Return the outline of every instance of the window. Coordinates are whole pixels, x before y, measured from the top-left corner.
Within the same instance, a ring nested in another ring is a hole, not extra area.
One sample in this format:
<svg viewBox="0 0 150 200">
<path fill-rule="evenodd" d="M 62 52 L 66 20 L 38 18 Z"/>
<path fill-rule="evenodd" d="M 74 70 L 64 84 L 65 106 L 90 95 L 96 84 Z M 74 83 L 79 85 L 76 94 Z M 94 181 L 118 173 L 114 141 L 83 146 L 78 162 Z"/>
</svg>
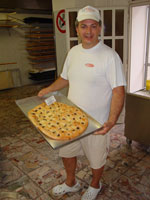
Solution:
<svg viewBox="0 0 150 200">
<path fill-rule="evenodd" d="M 129 64 L 128 85 L 128 92 L 134 92 L 145 89 L 146 87 L 146 80 L 150 80 L 150 6 L 148 5 L 142 5 L 138 6 L 132 6 L 130 10 L 130 17 L 131 15 L 130 22 L 130 43 L 129 48 L 130 46 L 129 57 Z"/>
</svg>

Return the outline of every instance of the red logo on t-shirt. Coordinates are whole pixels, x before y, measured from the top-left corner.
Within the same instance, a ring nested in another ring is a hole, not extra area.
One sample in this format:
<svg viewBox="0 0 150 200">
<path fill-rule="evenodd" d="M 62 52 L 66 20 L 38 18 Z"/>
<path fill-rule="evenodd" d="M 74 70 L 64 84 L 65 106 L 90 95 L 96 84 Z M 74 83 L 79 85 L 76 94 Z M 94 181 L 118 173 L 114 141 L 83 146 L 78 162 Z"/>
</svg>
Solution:
<svg viewBox="0 0 150 200">
<path fill-rule="evenodd" d="M 94 67 L 94 65 L 90 63 L 86 63 L 85 66 L 90 67 Z"/>
</svg>

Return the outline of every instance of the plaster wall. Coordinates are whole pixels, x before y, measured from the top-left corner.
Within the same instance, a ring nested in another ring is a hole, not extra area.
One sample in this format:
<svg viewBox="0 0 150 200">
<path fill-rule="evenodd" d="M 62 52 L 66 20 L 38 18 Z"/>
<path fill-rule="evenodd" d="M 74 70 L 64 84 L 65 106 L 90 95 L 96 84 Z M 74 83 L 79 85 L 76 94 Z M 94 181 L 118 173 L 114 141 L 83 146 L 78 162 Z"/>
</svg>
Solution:
<svg viewBox="0 0 150 200">
<path fill-rule="evenodd" d="M 21 27 L 16 27 L 10 28 L 4 27 L 0 27 L 0 64 L 3 63 L 18 63 L 12 66 L 18 68 L 20 72 L 20 74 L 17 74 L 20 76 L 21 82 L 21 84 L 20 85 L 26 85 L 31 84 L 34 82 L 33 81 L 29 79 L 29 73 L 28 75 L 29 70 L 33 67 L 30 65 L 30 61 L 28 58 L 28 54 L 26 50 L 26 43 L 25 32 L 30 30 L 30 29 L 26 27 L 29 27 L 29 25 L 24 24 L 21 21 L 22 20 L 27 17 L 45 17 L 43 18 L 49 17 L 50 19 L 51 15 L 47 15 L 29 14 L 12 14 L 12 16 L 20 20 L 20 23 Z M 4 20 L 4 21 L 8 19 L 8 15 L 11 15 L 8 13 L 0 13 L 0 20 Z M 8 68 L 8 67 L 11 68 L 11 66 L 11 65 L 0 65 L 1 69 L 3 68 L 5 71 L 5 67 Z M 13 85 L 15 86 L 19 86 L 19 85 Z M 15 77 L 17 77 L 20 78 L 17 76 Z"/>
</svg>

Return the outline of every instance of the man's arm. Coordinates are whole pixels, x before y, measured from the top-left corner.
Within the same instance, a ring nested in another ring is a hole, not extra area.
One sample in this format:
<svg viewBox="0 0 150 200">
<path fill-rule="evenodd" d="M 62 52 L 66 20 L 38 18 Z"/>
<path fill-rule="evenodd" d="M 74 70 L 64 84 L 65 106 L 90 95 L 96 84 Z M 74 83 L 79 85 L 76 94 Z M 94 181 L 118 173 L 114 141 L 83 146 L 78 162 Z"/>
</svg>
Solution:
<svg viewBox="0 0 150 200">
<path fill-rule="evenodd" d="M 109 117 L 107 122 L 104 123 L 103 128 L 102 130 L 95 132 L 95 134 L 99 134 L 103 135 L 107 133 L 116 123 L 121 112 L 124 104 L 124 100 L 125 94 L 124 86 L 120 86 L 115 88 L 112 90 L 112 97 L 110 111 Z"/>
<path fill-rule="evenodd" d="M 55 91 L 60 90 L 68 86 L 69 85 L 69 81 L 64 79 L 61 77 L 59 77 L 56 81 L 49 86 L 39 91 L 38 96 L 41 97 L 49 93 L 50 92 L 54 92 Z"/>
</svg>

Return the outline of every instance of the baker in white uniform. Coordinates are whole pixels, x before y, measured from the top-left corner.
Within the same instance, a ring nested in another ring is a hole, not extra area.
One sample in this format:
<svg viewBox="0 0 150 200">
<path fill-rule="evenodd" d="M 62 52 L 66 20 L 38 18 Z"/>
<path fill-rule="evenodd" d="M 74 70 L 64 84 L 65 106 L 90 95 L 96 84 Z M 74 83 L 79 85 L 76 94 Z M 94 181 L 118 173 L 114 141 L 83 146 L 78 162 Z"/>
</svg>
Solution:
<svg viewBox="0 0 150 200">
<path fill-rule="evenodd" d="M 109 131 L 115 124 L 123 107 L 125 91 L 124 92 L 125 80 L 122 67 L 122 63 L 118 55 L 115 51 L 104 44 L 98 38 L 101 31 L 101 21 L 99 12 L 95 7 L 87 6 L 79 10 L 76 22 L 76 30 L 78 35 L 81 39 L 82 43 L 72 48 L 69 52 L 65 61 L 62 73 L 58 79 L 48 87 L 41 90 L 38 95 L 40 97 L 50 92 L 59 90 L 69 85 L 68 98 L 74 103 L 85 111 L 103 125 L 103 129 L 89 136 L 61 148 L 59 154 L 62 158 L 66 172 L 66 180 L 63 184 L 55 186 L 52 190 L 52 196 L 61 196 L 69 192 L 76 192 L 80 189 L 80 185 L 75 178 L 75 172 L 77 161 L 77 156 L 85 154 L 89 162 L 93 175 L 92 180 L 87 190 L 80 199 L 85 200 L 95 200 L 101 189 L 101 183 L 100 181 L 106 161 L 109 149 Z"/>
</svg>

